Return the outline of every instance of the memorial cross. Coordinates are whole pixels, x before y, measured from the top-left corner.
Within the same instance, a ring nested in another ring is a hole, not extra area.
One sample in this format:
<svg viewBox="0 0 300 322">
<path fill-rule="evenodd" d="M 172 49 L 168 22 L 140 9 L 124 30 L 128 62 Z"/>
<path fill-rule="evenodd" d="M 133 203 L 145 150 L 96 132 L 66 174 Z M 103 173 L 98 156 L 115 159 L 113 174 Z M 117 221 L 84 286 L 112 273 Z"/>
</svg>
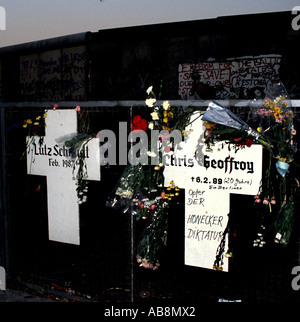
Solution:
<svg viewBox="0 0 300 322">
<path fill-rule="evenodd" d="M 49 240 L 65 243 L 78 245 L 80 244 L 79 209 L 75 178 L 77 173 L 77 165 L 75 165 L 75 170 L 73 174 L 74 159 L 71 158 L 69 150 L 66 146 L 58 143 L 57 139 L 64 137 L 71 134 L 77 134 L 77 112 L 74 110 L 51 110 L 47 112 L 45 134 L 43 138 L 43 143 L 39 145 L 39 138 L 26 137 L 28 143 L 27 152 L 27 174 L 34 175 L 46 176 L 47 180 L 48 225 Z M 87 180 L 91 180 L 100 181 L 100 175 L 99 148 L 99 139 L 93 138 L 77 153 L 83 153 L 87 168 Z"/>
<path fill-rule="evenodd" d="M 204 142 L 204 128 L 202 119 L 195 114 L 192 117 L 193 123 L 186 128 L 186 132 L 190 132 L 189 138 L 180 144 L 179 148 L 175 150 L 173 155 L 164 157 L 166 167 L 164 173 L 166 186 L 172 179 L 179 188 L 185 189 L 185 264 L 187 265 L 212 269 L 216 253 L 228 221 L 228 215 L 230 211 L 230 194 L 256 195 L 259 189 L 262 175 L 262 145 L 254 145 L 237 150 L 223 142 L 216 143 L 211 150 L 207 148 Z M 228 272 L 228 259 L 224 258 L 223 270 Z M 228 237 L 224 246 L 228 247 Z M 243 212 L 241 208 L 241 217 Z"/>
</svg>

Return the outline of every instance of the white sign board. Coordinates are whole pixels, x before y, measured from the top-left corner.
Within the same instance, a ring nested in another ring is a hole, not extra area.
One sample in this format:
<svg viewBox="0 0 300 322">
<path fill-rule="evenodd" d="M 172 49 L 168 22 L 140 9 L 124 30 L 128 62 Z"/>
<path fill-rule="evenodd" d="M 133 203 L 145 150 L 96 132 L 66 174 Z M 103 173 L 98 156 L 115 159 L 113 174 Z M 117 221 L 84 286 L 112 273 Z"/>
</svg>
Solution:
<svg viewBox="0 0 300 322">
<path fill-rule="evenodd" d="M 33 175 L 47 176 L 48 215 L 49 240 L 78 245 L 80 244 L 79 218 L 79 206 L 77 202 L 76 180 L 72 177 L 77 173 L 76 167 L 74 174 L 71 160 L 68 148 L 57 143 L 58 138 L 77 132 L 77 115 L 75 110 L 52 110 L 47 112 L 46 123 L 46 134 L 42 143 L 40 146 L 38 137 L 34 140 L 30 137 L 26 138 L 29 143 L 27 157 L 27 173 Z M 89 141 L 84 148 L 85 158 L 88 175 L 88 180 L 100 180 L 99 143 L 99 139 L 94 138 Z"/>
<path fill-rule="evenodd" d="M 205 144 L 203 143 L 204 131 L 203 120 L 195 114 L 192 119 L 197 119 L 185 131 L 193 130 L 186 141 L 180 144 L 181 149 L 177 149 L 171 157 L 166 158 L 167 162 L 164 173 L 166 185 L 171 179 L 181 188 L 185 189 L 185 264 L 187 265 L 212 269 L 218 248 L 228 221 L 228 215 L 230 211 L 230 194 L 256 195 L 259 189 L 262 173 L 262 146 L 253 144 L 250 148 L 246 147 L 237 151 L 223 142 L 216 143 L 212 151 L 207 151 Z M 228 261 L 225 257 L 223 270 L 228 272 Z"/>
</svg>

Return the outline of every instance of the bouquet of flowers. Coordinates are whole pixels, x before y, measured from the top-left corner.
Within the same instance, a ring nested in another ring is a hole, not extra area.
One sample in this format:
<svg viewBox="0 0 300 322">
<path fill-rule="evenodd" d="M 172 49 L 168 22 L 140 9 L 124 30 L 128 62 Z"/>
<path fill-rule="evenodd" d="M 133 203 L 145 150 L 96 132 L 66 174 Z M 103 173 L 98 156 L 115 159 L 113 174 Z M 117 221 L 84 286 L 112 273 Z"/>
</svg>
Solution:
<svg viewBox="0 0 300 322">
<path fill-rule="evenodd" d="M 297 150 L 295 140 L 296 130 L 294 124 L 294 114 L 286 91 L 282 83 L 278 83 L 268 92 L 260 107 L 255 112 L 258 125 L 256 131 L 229 110 L 224 108 L 216 103 L 211 103 L 201 119 L 205 121 L 205 141 L 209 150 L 214 141 L 225 141 L 233 146 L 237 149 L 249 147 L 254 143 L 261 144 L 266 152 L 264 157 L 267 161 L 264 167 L 264 176 L 258 193 L 254 199 L 254 203 L 258 209 L 260 217 L 259 225 L 256 238 L 252 245 L 262 247 L 265 243 L 265 236 L 271 236 L 271 240 L 286 246 L 289 240 L 292 228 L 294 215 L 293 202 L 294 192 L 298 185 L 298 181 L 294 176 L 288 174 L 291 172 L 290 165 L 295 165 L 294 161 L 294 157 Z"/>
<path fill-rule="evenodd" d="M 164 101 L 159 105 L 157 101 L 152 86 L 147 89 L 147 97 L 145 102 L 148 114 L 147 119 L 137 114 L 133 119 L 131 129 L 133 132 L 146 131 L 150 132 L 155 130 L 159 131 L 157 149 L 152 150 L 154 146 L 149 142 L 148 151 L 145 150 L 146 164 L 129 164 L 125 169 L 116 187 L 107 202 L 107 206 L 122 212 L 131 214 L 140 222 L 142 222 L 143 230 L 137 246 L 137 261 L 141 267 L 156 270 L 159 266 L 159 257 L 161 252 L 167 241 L 168 221 L 168 210 L 171 204 L 178 201 L 179 190 L 173 181 L 165 183 L 163 171 L 164 173 L 163 153 L 172 153 L 175 143 L 170 141 L 172 130 L 177 130 L 184 133 L 184 129 L 188 123 L 193 110 L 192 108 L 178 110 L 171 107 L 168 101 Z M 145 152 L 139 151 L 140 154 Z"/>
<path fill-rule="evenodd" d="M 269 143 L 267 151 L 269 152 L 269 161 L 267 165 L 264 178 L 259 193 L 255 198 L 255 202 L 258 204 L 262 201 L 263 206 L 267 207 L 270 214 L 274 210 L 275 212 L 272 223 L 274 236 L 271 237 L 275 242 L 284 245 L 288 244 L 294 220 L 294 194 L 298 185 L 297 180 L 293 174 L 293 169 L 289 170 L 291 165 L 296 166 L 294 162 L 294 158 L 297 148 L 295 140 L 296 130 L 294 124 L 294 114 L 286 91 L 282 83 L 278 83 L 268 93 L 263 102 L 263 106 L 257 110 L 259 125 L 258 130 Z M 254 242 L 255 247 L 257 243 Z M 262 245 L 258 243 L 258 246 Z"/>
</svg>

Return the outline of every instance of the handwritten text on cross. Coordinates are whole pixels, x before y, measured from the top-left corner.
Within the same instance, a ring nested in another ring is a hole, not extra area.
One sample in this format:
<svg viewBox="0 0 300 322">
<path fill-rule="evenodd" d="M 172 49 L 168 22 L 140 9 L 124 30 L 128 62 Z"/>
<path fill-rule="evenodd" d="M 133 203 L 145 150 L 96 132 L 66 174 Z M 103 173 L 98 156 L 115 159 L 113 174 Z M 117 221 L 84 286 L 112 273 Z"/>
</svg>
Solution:
<svg viewBox="0 0 300 322">
<path fill-rule="evenodd" d="M 227 224 L 230 207 L 230 193 L 236 194 L 255 195 L 258 191 L 260 184 L 262 172 L 262 148 L 259 144 L 236 151 L 223 142 L 218 143 L 208 152 L 203 141 L 203 123 L 196 113 L 193 117 L 195 121 L 185 130 L 188 132 L 192 131 L 187 140 L 181 144 L 181 149 L 177 149 L 173 155 L 168 158 L 169 162 L 164 171 L 166 185 L 172 180 L 181 188 L 185 189 L 185 264 L 188 265 L 212 269 L 218 247 Z M 225 257 L 223 269 L 228 272 L 228 262 Z"/>
</svg>

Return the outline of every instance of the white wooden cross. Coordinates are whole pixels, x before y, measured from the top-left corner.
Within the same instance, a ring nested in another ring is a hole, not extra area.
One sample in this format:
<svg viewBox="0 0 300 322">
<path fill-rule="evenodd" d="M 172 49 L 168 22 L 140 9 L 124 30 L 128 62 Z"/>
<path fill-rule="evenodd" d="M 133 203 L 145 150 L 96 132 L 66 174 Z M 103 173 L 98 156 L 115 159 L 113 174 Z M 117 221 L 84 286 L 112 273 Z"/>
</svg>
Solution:
<svg viewBox="0 0 300 322">
<path fill-rule="evenodd" d="M 214 146 L 212 151 L 208 151 L 203 141 L 204 133 L 203 121 L 194 114 L 192 119 L 196 120 L 185 131 L 193 130 L 186 141 L 180 144 L 183 149 L 177 149 L 173 156 L 165 157 L 165 186 L 173 180 L 177 186 L 185 190 L 185 264 L 187 265 L 212 269 L 216 255 L 216 252 L 227 224 L 230 210 L 230 194 L 256 195 L 259 189 L 262 173 L 262 145 L 252 145 L 250 148 L 246 147 L 237 151 L 232 148 L 230 152 L 225 142 L 219 142 Z M 223 270 L 228 272 L 228 260 L 225 256 Z M 241 205 L 241 216 L 243 216 L 243 205 Z M 228 238 L 225 245 L 228 246 Z"/>
<path fill-rule="evenodd" d="M 47 176 L 48 217 L 48 222 L 49 240 L 78 245 L 80 244 L 79 209 L 76 187 L 76 181 L 73 177 L 77 175 L 77 168 L 73 173 L 72 163 L 68 148 L 58 143 L 56 139 L 73 133 L 77 134 L 77 112 L 74 110 L 48 110 L 46 120 L 46 133 L 42 145 L 39 145 L 39 139 L 37 136 L 34 141 L 30 136 L 25 139 L 29 142 L 27 153 L 27 173 L 33 175 Z M 87 144 L 84 148 L 85 158 L 88 174 L 88 180 L 100 180 L 100 171 L 99 152 L 99 139 L 93 138 Z"/>
</svg>

